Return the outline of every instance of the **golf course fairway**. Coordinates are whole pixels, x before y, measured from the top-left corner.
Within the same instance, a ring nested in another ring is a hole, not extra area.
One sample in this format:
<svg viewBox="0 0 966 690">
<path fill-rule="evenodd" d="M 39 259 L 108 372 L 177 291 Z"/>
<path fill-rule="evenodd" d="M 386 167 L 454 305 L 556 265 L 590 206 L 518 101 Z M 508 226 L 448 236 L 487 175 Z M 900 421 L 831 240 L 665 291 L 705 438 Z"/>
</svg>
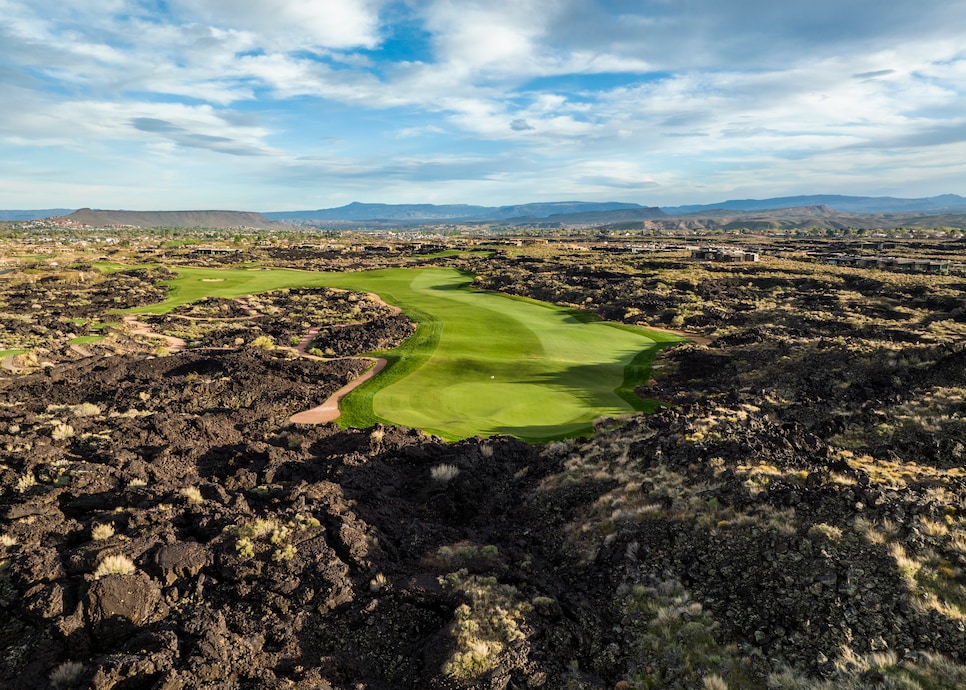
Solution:
<svg viewBox="0 0 966 690">
<path fill-rule="evenodd" d="M 330 273 L 275 269 L 221 269 L 176 267 L 178 277 L 169 282 L 169 292 L 164 302 L 128 311 L 164 313 L 179 305 L 209 297 L 238 297 L 281 288 L 328 287 L 375 293 L 419 324 L 416 333 L 393 351 L 376 353 L 388 360 L 385 370 L 347 395 L 340 403 L 342 426 L 367 427 L 379 422 L 422 429 L 451 441 L 478 435 L 508 434 L 530 441 L 544 441 L 589 433 L 596 418 L 652 409 L 657 403 L 638 399 L 632 390 L 648 378 L 652 358 L 659 348 L 682 339 L 677 335 L 602 321 L 591 313 L 472 289 L 472 277 L 450 268 L 396 268 L 362 272 Z"/>
<path fill-rule="evenodd" d="M 650 409 L 655 403 L 637 399 L 632 390 L 646 379 L 654 352 L 665 344 L 681 340 L 676 336 L 599 321 L 591 314 L 472 289 L 472 278 L 450 268 L 398 269 L 327 275 L 328 286 L 376 293 L 420 324 L 416 334 L 395 350 L 381 354 L 390 362 L 383 372 L 342 399 L 342 424 L 365 427 L 377 421 L 422 429 L 450 440 L 479 435 L 507 434 L 536 442 L 590 432 L 594 418 Z"/>
</svg>

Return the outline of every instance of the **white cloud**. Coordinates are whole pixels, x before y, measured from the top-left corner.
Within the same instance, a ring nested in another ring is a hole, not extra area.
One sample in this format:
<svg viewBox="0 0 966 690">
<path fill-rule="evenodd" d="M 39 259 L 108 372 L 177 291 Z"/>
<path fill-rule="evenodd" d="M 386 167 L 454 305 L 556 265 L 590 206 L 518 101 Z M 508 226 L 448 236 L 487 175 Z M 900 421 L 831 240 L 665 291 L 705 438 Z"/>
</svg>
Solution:
<svg viewBox="0 0 966 690">
<path fill-rule="evenodd" d="M 415 194 L 431 179 L 434 194 L 488 194 L 607 195 L 607 190 L 692 190 L 769 189 L 827 179 L 843 189 L 874 178 L 889 186 L 904 173 L 939 184 L 944 174 L 961 175 L 966 106 L 966 57 L 960 34 L 966 19 L 966 0 L 921 0 L 915 4 L 825 0 L 795 5 L 754 0 L 602 2 L 595 0 L 438 0 L 391 3 L 387 0 L 168 0 L 89 0 L 84 3 L 0 0 L 0 72 L 11 106 L 0 112 L 0 155 L 55 151 L 92 165 L 123 165 L 129 155 L 175 185 L 181 177 L 166 170 L 176 160 L 203 167 L 231 155 L 224 177 L 260 184 L 272 179 L 325 180 L 335 195 L 371 189 L 383 174 L 386 194 Z M 320 141 L 339 137 L 341 159 L 298 160 L 331 152 Z M 411 52 L 394 52 L 410 35 L 422 42 Z M 405 19 L 406 27 L 381 24 L 389 16 Z"/>
<path fill-rule="evenodd" d="M 425 9 L 426 26 L 433 33 L 439 60 L 457 67 L 462 72 L 491 68 L 514 71 L 526 70 L 526 63 L 533 58 L 548 14 L 553 12 L 556 2 L 537 2 L 533 0 L 436 0 Z"/>
<path fill-rule="evenodd" d="M 359 47 L 372 47 L 379 42 L 379 9 L 383 3 L 376 0 L 210 0 L 201 3 L 190 0 L 175 0 L 168 5 L 178 8 L 182 17 L 191 18 L 217 28 L 239 30 L 249 32 L 255 37 L 254 41 L 262 50 L 283 51 L 305 49 L 343 49 Z"/>
</svg>

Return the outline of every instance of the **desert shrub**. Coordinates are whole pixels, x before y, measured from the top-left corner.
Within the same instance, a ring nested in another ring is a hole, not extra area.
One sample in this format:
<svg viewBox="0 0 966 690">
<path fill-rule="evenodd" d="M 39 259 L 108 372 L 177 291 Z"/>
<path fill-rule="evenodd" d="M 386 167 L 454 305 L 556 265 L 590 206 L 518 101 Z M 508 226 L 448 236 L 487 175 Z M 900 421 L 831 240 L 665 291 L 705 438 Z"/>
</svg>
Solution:
<svg viewBox="0 0 966 690">
<path fill-rule="evenodd" d="M 651 586 L 637 585 L 630 587 L 624 602 L 624 610 L 629 623 L 630 644 L 628 648 L 637 668 L 628 678 L 628 688 L 705 688 L 709 690 L 758 687 L 744 671 L 749 662 L 739 656 L 737 648 L 720 644 L 716 638 L 718 625 L 699 602 L 694 601 L 677 580 L 668 580 Z"/>
<path fill-rule="evenodd" d="M 456 650 L 443 666 L 443 672 L 447 675 L 466 681 L 473 680 L 495 667 L 507 644 L 526 638 L 520 626 L 526 613 L 532 609 L 530 604 L 521 600 L 520 593 L 512 585 L 500 585 L 494 577 L 469 576 L 466 570 L 460 570 L 441 578 L 441 584 L 462 594 L 469 600 L 456 609 L 452 633 L 456 642 Z"/>
<path fill-rule="evenodd" d="M 296 554 L 296 548 L 288 542 L 295 522 L 284 525 L 272 519 L 257 519 L 253 522 L 227 528 L 227 532 L 234 534 L 236 538 L 235 549 L 239 556 L 244 559 L 255 557 L 257 541 L 266 540 L 277 547 L 272 554 L 272 560 L 277 562 L 291 560 Z M 313 523 L 307 519 L 298 523 L 300 526 Z M 318 524 L 317 520 L 311 519 L 314 523 Z"/>
<path fill-rule="evenodd" d="M 51 685 L 56 688 L 66 688 L 76 685 L 84 671 L 84 665 L 79 662 L 69 661 L 61 664 L 52 671 L 49 677 Z"/>
<path fill-rule="evenodd" d="M 550 457 L 560 457 L 568 454 L 574 449 L 574 442 L 570 439 L 558 441 L 553 441 L 544 446 L 543 455 Z"/>
<path fill-rule="evenodd" d="M 498 547 L 494 545 L 479 545 L 468 541 L 455 544 L 442 546 L 437 549 L 430 561 L 445 567 L 462 567 L 471 563 L 481 563 L 492 564 L 498 561 L 500 556 Z"/>
<path fill-rule="evenodd" d="M 237 540 L 235 544 L 235 548 L 239 556 L 244 559 L 250 558 L 254 557 L 254 546 L 250 538 L 246 537 L 242 537 Z"/>
<path fill-rule="evenodd" d="M 296 548 L 291 544 L 287 544 L 273 551 L 272 560 L 276 562 L 282 562 L 292 560 L 295 556 L 297 552 Z"/>
</svg>

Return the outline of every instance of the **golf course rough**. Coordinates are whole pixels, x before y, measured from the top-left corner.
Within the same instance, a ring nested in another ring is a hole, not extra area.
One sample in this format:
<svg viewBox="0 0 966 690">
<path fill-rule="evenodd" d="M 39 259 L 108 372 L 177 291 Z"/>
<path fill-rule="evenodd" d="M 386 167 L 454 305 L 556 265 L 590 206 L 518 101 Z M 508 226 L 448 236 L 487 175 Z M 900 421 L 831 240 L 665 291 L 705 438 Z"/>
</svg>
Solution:
<svg viewBox="0 0 966 690">
<path fill-rule="evenodd" d="M 595 418 L 652 409 L 658 403 L 638 399 L 632 390 L 648 379 L 652 358 L 660 347 L 682 340 L 678 336 L 622 324 L 604 322 L 589 313 L 472 289 L 472 277 L 450 268 L 398 268 L 348 273 L 329 273 L 274 269 L 208 269 L 177 267 L 178 277 L 169 282 L 169 295 L 164 302 L 135 310 L 163 314 L 178 305 L 209 297 L 238 297 L 281 288 L 328 287 L 376 293 L 388 303 L 400 307 L 418 326 L 416 333 L 395 350 L 377 353 L 389 361 L 385 369 L 341 400 L 339 424 L 364 428 L 378 422 L 422 429 L 448 440 L 504 434 L 538 442 L 590 433 Z"/>
</svg>

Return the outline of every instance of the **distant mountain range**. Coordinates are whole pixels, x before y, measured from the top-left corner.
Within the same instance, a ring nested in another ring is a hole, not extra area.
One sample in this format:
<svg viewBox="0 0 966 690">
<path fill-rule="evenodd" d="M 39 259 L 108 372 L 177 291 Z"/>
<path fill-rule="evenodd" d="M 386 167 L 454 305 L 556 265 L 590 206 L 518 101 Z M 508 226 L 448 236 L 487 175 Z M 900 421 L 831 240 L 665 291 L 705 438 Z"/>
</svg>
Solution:
<svg viewBox="0 0 966 690">
<path fill-rule="evenodd" d="M 356 221 L 401 221 L 414 222 L 437 221 L 495 221 L 526 217 L 545 218 L 554 215 L 590 212 L 598 212 L 645 208 L 636 203 L 606 202 L 602 203 L 566 201 L 562 202 L 536 203 L 495 207 L 468 205 L 400 204 L 386 204 L 354 202 L 342 207 L 309 211 L 271 212 L 263 213 L 268 219 L 282 221 L 318 221 L 333 220 Z"/>
<path fill-rule="evenodd" d="M 698 225 L 696 218 L 716 219 L 712 226 L 721 227 L 722 222 L 738 223 L 744 213 L 763 220 L 768 215 L 785 217 L 784 223 L 792 223 L 795 216 L 801 216 L 800 223 L 808 218 L 841 216 L 842 227 L 897 224 L 926 215 L 936 224 L 946 224 L 946 218 L 966 215 L 966 198 L 953 193 L 925 198 L 865 197 L 837 195 L 813 195 L 725 201 L 721 203 L 657 208 L 632 203 L 567 201 L 500 206 L 414 204 L 373 204 L 356 202 L 337 208 L 259 213 L 231 211 L 115 211 L 84 209 L 72 212 L 66 209 L 0 211 L 0 220 L 19 221 L 61 216 L 91 226 L 127 225 L 149 227 L 217 228 L 242 227 L 269 228 L 285 223 L 357 227 L 361 224 L 386 227 L 436 223 L 492 223 L 506 226 L 523 225 L 601 225 L 654 221 L 665 227 Z"/>
<path fill-rule="evenodd" d="M 731 200 L 713 204 L 666 207 L 647 207 L 632 203 L 553 202 L 494 207 L 466 205 L 401 204 L 371 204 L 355 202 L 342 207 L 309 211 L 270 212 L 264 214 L 268 219 L 288 222 L 349 221 L 412 223 L 437 221 L 470 222 L 521 222 L 537 219 L 567 223 L 618 222 L 627 220 L 698 214 L 719 211 L 755 211 L 810 207 L 827 207 L 834 211 L 849 213 L 910 213 L 933 214 L 966 213 L 966 197 L 948 194 L 927 198 L 861 197 L 837 195 L 811 195 L 762 199 Z"/>
<path fill-rule="evenodd" d="M 0 210 L 0 221 L 22 221 L 61 216 L 71 213 L 74 209 L 46 209 L 44 210 Z"/>
<path fill-rule="evenodd" d="M 938 196 L 923 198 L 867 197 L 835 195 L 814 195 L 771 198 L 762 200 L 749 199 L 741 200 L 731 200 L 713 204 L 670 207 L 662 207 L 663 211 L 669 215 L 677 215 L 699 213 L 718 209 L 748 211 L 794 208 L 809 206 L 826 206 L 837 211 L 857 213 L 966 213 L 966 198 L 952 193 Z"/>
<path fill-rule="evenodd" d="M 266 218 L 262 214 L 251 212 L 212 210 L 190 211 L 145 211 L 99 210 L 85 208 L 70 213 L 64 217 L 74 222 L 95 227 L 126 226 L 162 228 L 268 228 L 282 225 Z"/>
</svg>

